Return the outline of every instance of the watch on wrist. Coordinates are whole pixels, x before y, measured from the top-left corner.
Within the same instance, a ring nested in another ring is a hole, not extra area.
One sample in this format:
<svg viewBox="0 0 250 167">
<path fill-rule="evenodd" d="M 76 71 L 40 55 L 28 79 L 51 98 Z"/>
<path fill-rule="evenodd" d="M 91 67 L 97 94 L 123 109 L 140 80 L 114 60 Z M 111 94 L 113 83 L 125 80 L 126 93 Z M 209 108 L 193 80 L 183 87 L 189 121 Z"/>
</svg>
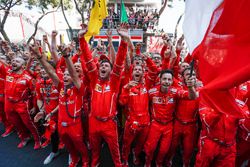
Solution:
<svg viewBox="0 0 250 167">
<path fill-rule="evenodd" d="M 37 59 L 40 60 L 41 60 L 43 56 L 41 54 L 40 57 L 38 53 L 37 55 Z"/>
</svg>

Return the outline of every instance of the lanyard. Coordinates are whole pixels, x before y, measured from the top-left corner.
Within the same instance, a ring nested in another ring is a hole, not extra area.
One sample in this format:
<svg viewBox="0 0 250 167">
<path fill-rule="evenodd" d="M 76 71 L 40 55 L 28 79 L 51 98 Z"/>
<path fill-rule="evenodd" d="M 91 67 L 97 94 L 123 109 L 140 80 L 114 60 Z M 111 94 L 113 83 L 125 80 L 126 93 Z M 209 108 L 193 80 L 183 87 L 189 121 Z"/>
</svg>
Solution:
<svg viewBox="0 0 250 167">
<path fill-rule="evenodd" d="M 76 116 L 73 115 L 73 116 L 70 114 L 68 106 L 68 101 L 67 103 L 68 99 L 67 89 L 68 91 L 68 89 L 73 87 L 73 84 L 72 84 L 68 86 L 66 86 L 64 87 L 64 91 L 65 103 L 66 107 L 65 105 L 66 109 L 66 112 L 69 117 L 73 119 L 76 119 L 80 117 L 80 115 Z"/>
</svg>

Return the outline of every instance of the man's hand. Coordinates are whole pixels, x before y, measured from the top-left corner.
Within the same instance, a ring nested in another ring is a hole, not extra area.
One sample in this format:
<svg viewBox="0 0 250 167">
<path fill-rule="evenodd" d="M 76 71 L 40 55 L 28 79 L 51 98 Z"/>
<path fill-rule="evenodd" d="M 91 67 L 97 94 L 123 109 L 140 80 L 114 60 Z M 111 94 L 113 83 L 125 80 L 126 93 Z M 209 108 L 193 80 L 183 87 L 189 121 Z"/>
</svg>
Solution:
<svg viewBox="0 0 250 167">
<path fill-rule="evenodd" d="M 8 42 L 9 41 L 2 41 L 2 49 L 7 53 L 11 51 L 11 48 Z"/>
<path fill-rule="evenodd" d="M 36 112 L 35 107 L 33 107 L 30 111 L 31 116 L 32 115 L 35 114 L 35 110 Z"/>
<path fill-rule="evenodd" d="M 117 28 L 117 33 L 121 36 L 122 40 L 128 41 L 130 37 L 129 34 L 128 29 L 128 25 L 126 23 L 123 23 L 120 25 L 121 26 Z"/>
<path fill-rule="evenodd" d="M 63 48 L 62 49 L 62 55 L 64 58 L 68 58 L 70 55 L 72 50 L 70 45 L 68 45 Z"/>
<path fill-rule="evenodd" d="M 57 36 L 58 32 L 55 30 L 53 30 L 51 36 L 52 34 L 52 38 L 55 38 Z"/>
<path fill-rule="evenodd" d="M 88 26 L 86 24 L 82 24 L 82 29 L 79 31 L 78 36 L 80 38 L 85 37 L 83 36 L 87 33 L 88 29 Z"/>
<path fill-rule="evenodd" d="M 40 49 L 41 51 L 41 46 L 39 44 L 35 39 L 33 36 L 34 45 L 33 43 L 33 45 L 29 47 L 31 54 L 33 54 L 35 58 L 40 59 L 44 56 L 42 55 Z"/>
<path fill-rule="evenodd" d="M 143 44 L 143 43 L 138 42 L 138 44 L 137 42 L 135 48 L 137 49 L 141 49 L 141 48 Z"/>
<path fill-rule="evenodd" d="M 184 35 L 183 35 L 178 39 L 177 44 L 176 46 L 177 50 L 182 50 L 184 47 L 184 41 L 183 43 L 184 39 Z"/>
<path fill-rule="evenodd" d="M 34 122 L 38 122 L 40 119 L 44 118 L 44 113 L 45 112 L 41 111 L 39 112 L 38 112 L 34 118 Z"/>
<path fill-rule="evenodd" d="M 43 35 L 43 39 L 44 43 L 49 44 L 48 40 L 47 35 Z"/>
<path fill-rule="evenodd" d="M 46 115 L 45 120 L 47 121 L 51 118 L 52 114 L 50 113 Z"/>
<path fill-rule="evenodd" d="M 162 38 L 164 45 L 168 46 L 168 43 L 170 39 L 168 35 L 169 34 L 164 34 L 163 33 Z"/>
<path fill-rule="evenodd" d="M 145 61 L 149 58 L 151 58 L 151 57 L 150 53 L 144 52 L 146 53 L 141 54 L 143 60 Z"/>
<path fill-rule="evenodd" d="M 107 32 L 105 33 L 108 39 L 108 42 L 111 42 L 112 40 L 112 30 L 111 29 L 107 29 Z"/>
<path fill-rule="evenodd" d="M 123 87 L 126 89 L 130 89 L 135 86 L 139 84 L 138 83 L 137 81 L 131 81 Z"/>
</svg>

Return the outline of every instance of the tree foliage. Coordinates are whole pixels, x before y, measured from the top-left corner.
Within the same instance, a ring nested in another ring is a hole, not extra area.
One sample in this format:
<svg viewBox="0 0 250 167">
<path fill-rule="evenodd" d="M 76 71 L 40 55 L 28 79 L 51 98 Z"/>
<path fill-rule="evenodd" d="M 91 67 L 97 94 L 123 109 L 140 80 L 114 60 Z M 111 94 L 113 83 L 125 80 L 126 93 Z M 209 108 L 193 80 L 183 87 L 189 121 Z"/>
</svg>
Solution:
<svg viewBox="0 0 250 167">
<path fill-rule="evenodd" d="M 93 1 L 89 0 L 74 0 L 75 7 L 78 13 L 80 14 L 81 18 L 81 22 L 84 23 L 86 18 L 85 17 L 84 13 L 89 11 L 87 10 L 91 8 L 91 2 Z"/>
</svg>

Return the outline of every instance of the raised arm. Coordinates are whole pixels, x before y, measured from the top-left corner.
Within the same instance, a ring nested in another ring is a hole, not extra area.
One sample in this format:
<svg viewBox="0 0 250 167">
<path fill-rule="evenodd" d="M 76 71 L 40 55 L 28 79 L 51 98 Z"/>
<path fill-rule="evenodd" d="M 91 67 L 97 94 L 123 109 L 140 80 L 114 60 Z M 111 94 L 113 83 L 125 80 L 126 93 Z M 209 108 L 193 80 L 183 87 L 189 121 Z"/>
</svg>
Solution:
<svg viewBox="0 0 250 167">
<path fill-rule="evenodd" d="M 5 61 L 0 58 L 0 67 L 2 65 L 6 67 L 9 65 L 5 62 Z"/>
<path fill-rule="evenodd" d="M 91 52 L 89 49 L 88 44 L 85 39 L 84 36 L 86 34 L 87 30 L 87 25 L 83 25 L 82 28 L 82 30 L 80 30 L 78 36 L 79 40 L 80 48 L 82 52 L 81 58 L 80 56 L 82 62 L 85 63 L 88 71 L 88 75 L 91 82 L 94 85 L 95 80 L 98 78 L 98 74 L 97 67 L 92 57 Z"/>
<path fill-rule="evenodd" d="M 31 73 L 32 75 L 34 72 L 30 70 L 30 68 L 34 59 L 34 58 L 29 52 L 29 58 L 26 65 L 25 69 Z"/>
<path fill-rule="evenodd" d="M 39 47 L 36 43 L 34 47 L 30 47 L 31 53 L 34 55 L 44 68 L 46 72 L 47 72 L 49 76 L 52 80 L 55 86 L 57 87 L 59 85 L 60 81 L 60 80 L 55 71 L 53 67 L 48 63 L 46 59 L 46 55 L 45 54 L 40 52 L 39 49 Z"/>
<path fill-rule="evenodd" d="M 134 55 L 134 52 L 135 48 L 130 38 L 128 38 L 128 42 L 126 43 L 128 43 L 128 47 L 129 51 L 126 56 L 125 66 L 125 70 L 129 70 L 131 65 L 131 61 Z"/>
<path fill-rule="evenodd" d="M 70 47 L 66 47 L 66 49 L 65 47 L 62 53 L 63 58 L 64 57 L 66 64 L 68 70 L 73 82 L 77 89 L 80 89 L 81 85 L 81 82 L 79 77 L 75 69 L 71 58 L 70 59 L 70 54 L 71 50 Z"/>
<path fill-rule="evenodd" d="M 176 64 L 177 58 L 177 54 L 175 48 L 171 43 L 170 46 L 171 44 L 170 49 L 171 47 L 170 54 L 169 67 L 167 68 L 172 69 L 173 69 L 174 65 Z"/>
<path fill-rule="evenodd" d="M 150 57 L 150 55 L 148 54 L 143 54 L 143 56 L 148 68 L 148 74 L 146 78 L 146 85 L 148 89 L 152 87 L 155 82 L 156 79 L 158 75 L 158 69 L 157 67 Z"/>
<path fill-rule="evenodd" d="M 130 59 L 133 57 L 135 49 L 133 42 L 132 43 L 130 36 L 127 40 L 129 52 Z M 137 53 L 136 52 L 136 54 L 137 54 Z M 139 55 L 139 54 L 138 53 L 138 55 Z"/>
<path fill-rule="evenodd" d="M 108 38 L 108 55 L 110 60 L 112 64 L 114 64 L 115 58 L 116 53 L 112 42 L 112 32 L 109 28 L 106 33 L 106 34 Z"/>
<path fill-rule="evenodd" d="M 51 50 L 50 48 L 51 55 L 53 59 L 53 60 L 55 63 L 56 65 L 59 60 L 57 50 L 57 40 L 56 42 L 57 31 L 52 31 L 51 46 Z M 49 45 L 48 46 L 50 49 Z"/>
<path fill-rule="evenodd" d="M 130 39 L 128 32 L 128 28 L 127 30 L 126 25 L 123 25 L 117 29 L 117 31 L 121 38 L 121 42 L 117 53 L 114 67 L 113 72 L 115 72 L 119 75 L 121 71 L 121 66 L 123 66 L 124 61 L 127 53 L 127 49 L 128 45 L 127 43 Z M 115 71 L 118 69 L 116 68 L 120 69 L 119 71 Z"/>
<path fill-rule="evenodd" d="M 129 53 L 126 54 L 125 67 L 125 71 L 129 71 L 131 66 L 131 58 L 129 54 Z"/>
</svg>

